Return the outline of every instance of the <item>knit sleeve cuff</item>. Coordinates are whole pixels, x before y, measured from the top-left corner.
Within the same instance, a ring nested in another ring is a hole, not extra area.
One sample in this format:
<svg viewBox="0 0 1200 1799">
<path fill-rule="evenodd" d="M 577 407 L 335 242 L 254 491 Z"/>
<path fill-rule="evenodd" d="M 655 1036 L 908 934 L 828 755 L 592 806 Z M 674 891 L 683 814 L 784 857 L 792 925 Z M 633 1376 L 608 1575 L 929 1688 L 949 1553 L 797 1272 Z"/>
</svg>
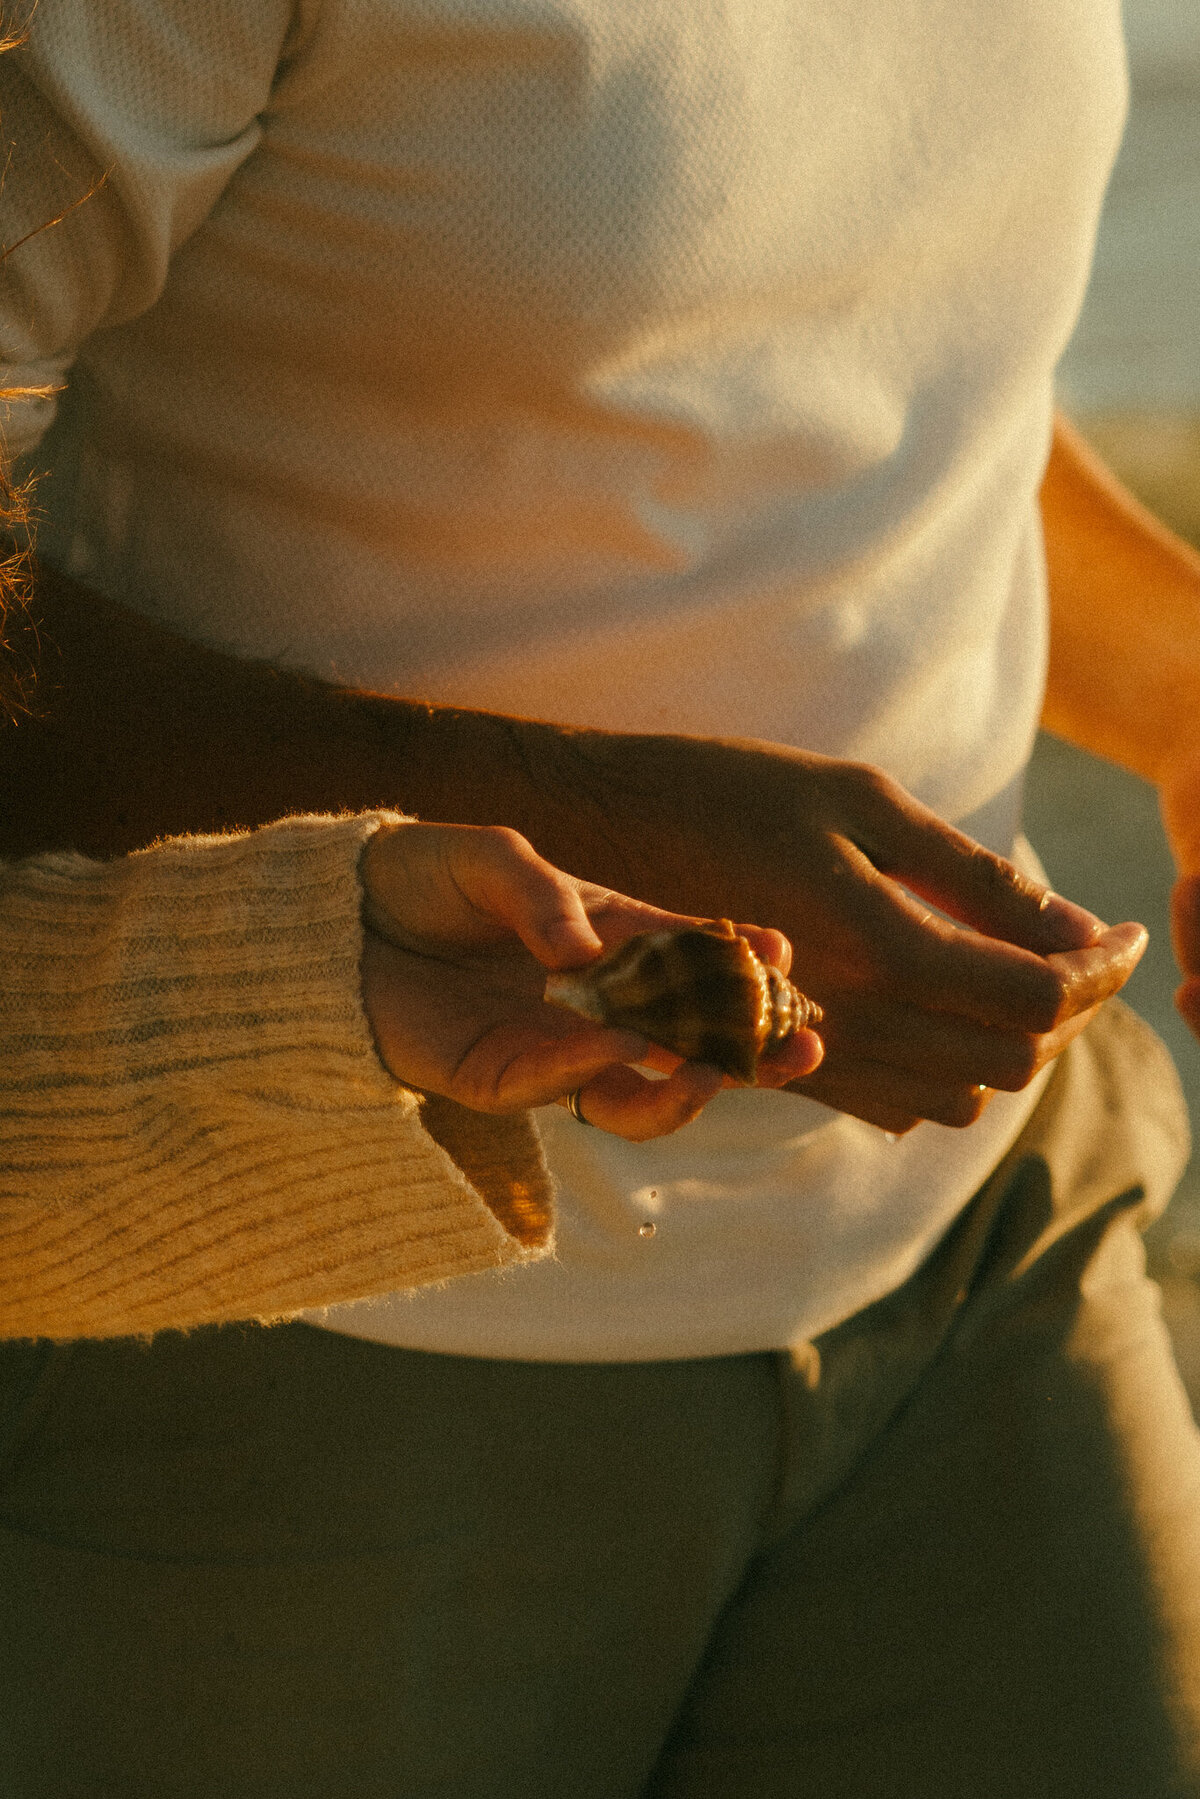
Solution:
<svg viewBox="0 0 1200 1799">
<path fill-rule="evenodd" d="M 115 1335 L 296 1311 L 432 1282 L 549 1253 L 552 1192 L 534 1127 L 527 1117 L 486 1119 L 444 1101 L 430 1102 L 430 1131 L 420 1096 L 397 1084 L 380 1063 L 360 1001 L 361 901 L 357 864 L 363 842 L 382 823 L 404 823 L 400 815 L 380 812 L 344 818 L 298 817 L 234 837 L 172 839 L 110 865 L 54 854 L 3 871 L 0 943 L 7 963 L 0 1021 L 0 1330 L 6 1335 Z"/>
</svg>

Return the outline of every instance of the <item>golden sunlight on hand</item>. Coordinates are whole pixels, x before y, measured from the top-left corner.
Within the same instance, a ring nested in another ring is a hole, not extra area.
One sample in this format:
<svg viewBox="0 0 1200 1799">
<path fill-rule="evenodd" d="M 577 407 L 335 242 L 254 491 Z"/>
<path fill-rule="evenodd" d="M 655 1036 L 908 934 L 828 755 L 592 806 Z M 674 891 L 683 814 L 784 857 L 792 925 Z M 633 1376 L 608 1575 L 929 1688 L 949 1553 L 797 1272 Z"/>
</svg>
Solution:
<svg viewBox="0 0 1200 1799">
<path fill-rule="evenodd" d="M 399 1081 L 496 1114 L 575 1097 L 586 1122 L 639 1142 L 675 1130 L 698 1114 L 724 1083 L 717 1070 L 659 1052 L 637 1032 L 588 1022 L 543 1001 L 546 971 L 581 967 L 638 932 L 689 927 L 699 922 L 574 879 L 543 860 L 520 834 L 506 829 L 409 824 L 381 829 L 366 845 L 361 864 L 367 930 L 362 967 L 363 1001 L 382 1060 Z M 814 1032 L 801 1030 L 762 1063 L 760 1085 L 780 1086 L 817 1068 L 824 1050 Z M 791 948 L 778 932 L 745 928 L 757 954 L 785 969 Z M 667 1077 L 653 1080 L 638 1070 L 639 1063 Z"/>
</svg>

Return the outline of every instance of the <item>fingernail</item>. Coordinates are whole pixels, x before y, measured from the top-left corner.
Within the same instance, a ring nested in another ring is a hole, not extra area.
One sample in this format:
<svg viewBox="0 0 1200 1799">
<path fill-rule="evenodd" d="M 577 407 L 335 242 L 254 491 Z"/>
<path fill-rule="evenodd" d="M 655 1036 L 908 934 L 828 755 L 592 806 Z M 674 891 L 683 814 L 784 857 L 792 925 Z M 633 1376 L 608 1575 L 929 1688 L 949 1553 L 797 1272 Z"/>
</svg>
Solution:
<svg viewBox="0 0 1200 1799">
<path fill-rule="evenodd" d="M 1049 889 L 1043 895 L 1039 908 L 1048 944 L 1055 949 L 1085 948 L 1104 934 L 1105 926 L 1093 913 Z"/>
<path fill-rule="evenodd" d="M 1145 926 L 1135 921 L 1131 921 L 1114 927 L 1105 935 L 1111 938 L 1118 937 L 1128 946 L 1129 951 L 1136 950 L 1139 956 L 1144 953 L 1149 941 L 1149 934 Z"/>
</svg>

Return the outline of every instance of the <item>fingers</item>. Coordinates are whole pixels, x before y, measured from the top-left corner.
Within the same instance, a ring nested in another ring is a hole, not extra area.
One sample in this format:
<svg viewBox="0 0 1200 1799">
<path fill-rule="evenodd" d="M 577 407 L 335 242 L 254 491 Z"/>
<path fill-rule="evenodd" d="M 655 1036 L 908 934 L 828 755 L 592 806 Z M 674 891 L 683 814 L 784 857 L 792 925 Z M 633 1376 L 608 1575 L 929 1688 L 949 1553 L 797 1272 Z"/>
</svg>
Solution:
<svg viewBox="0 0 1200 1799">
<path fill-rule="evenodd" d="M 714 922 L 708 918 L 669 911 L 616 892 L 580 883 L 580 893 L 590 922 L 602 941 L 605 951 L 614 949 L 634 935 L 649 931 L 693 929 Z M 780 930 L 736 922 L 735 930 L 745 938 L 761 960 L 774 966 L 785 975 L 791 970 L 793 951 L 789 940 Z"/>
<path fill-rule="evenodd" d="M 778 1089 L 794 1080 L 804 1078 L 814 1072 L 823 1059 L 825 1052 L 824 1041 L 814 1031 L 806 1029 L 795 1032 L 774 1049 L 760 1058 L 756 1083 L 761 1088 Z"/>
<path fill-rule="evenodd" d="M 505 828 L 413 824 L 381 827 L 366 843 L 360 861 L 365 917 L 378 933 L 394 943 L 426 953 L 462 953 L 500 943 L 512 932 L 543 966 L 555 968 L 583 963 L 600 952 L 600 939 L 589 922 L 577 881 L 546 862 L 518 832 Z"/>
<path fill-rule="evenodd" d="M 929 1014 L 904 1005 L 871 1000 L 839 1007 L 822 1027 L 828 1052 L 836 1066 L 863 1060 L 921 1077 L 933 1091 L 946 1086 L 969 1087 L 977 1083 L 1003 1091 L 1018 1092 L 1086 1026 L 1097 1008 L 1086 1009 L 1049 1033 L 998 1031 L 949 1014 Z"/>
<path fill-rule="evenodd" d="M 701 1064 L 683 1063 L 665 1080 L 652 1080 L 628 1066 L 610 1067 L 580 1089 L 576 1104 L 587 1123 L 631 1141 L 638 1142 L 674 1132 L 693 1119 L 724 1085 L 720 1072 Z"/>
<path fill-rule="evenodd" d="M 1145 927 L 1133 922 L 1111 927 L 1093 946 L 1078 951 L 1051 955 L 1046 959 L 1061 984 L 1061 995 L 1051 1028 L 1055 1028 L 1082 1011 L 1094 1008 L 1120 990 L 1140 962 L 1150 939 Z"/>
<path fill-rule="evenodd" d="M 874 872 L 864 875 L 846 901 L 870 950 L 863 964 L 861 986 L 903 999 L 923 1009 L 961 1014 L 998 1029 L 1045 1032 L 1120 990 L 1145 950 L 1147 936 L 1141 925 L 1127 924 L 1104 930 L 1084 947 L 1041 954 L 972 929 L 963 929 L 931 913 L 916 900 Z"/>
<path fill-rule="evenodd" d="M 519 832 L 506 828 L 408 824 L 381 827 L 367 842 L 360 861 L 365 916 L 379 935 L 402 947 L 443 955 L 499 944 L 511 932 L 543 967 L 561 969 L 582 965 L 640 931 L 692 928 L 708 920 L 671 912 L 576 879 L 546 861 Z M 791 960 L 791 945 L 781 931 L 739 925 L 759 957 L 787 973 Z"/>
<path fill-rule="evenodd" d="M 775 1089 L 812 1072 L 820 1064 L 825 1052 L 824 1041 L 814 1030 L 806 1029 L 794 1033 L 762 1056 L 758 1064 L 756 1086 Z M 681 1057 L 651 1042 L 642 1056 L 638 1058 L 640 1066 L 665 1074 L 673 1073 L 681 1063 Z M 741 1084 L 727 1078 L 727 1086 L 736 1087 Z"/>
<path fill-rule="evenodd" d="M 878 770 L 855 766 L 845 776 L 851 791 L 852 809 L 861 826 L 849 835 L 880 872 L 894 877 L 920 897 L 980 932 L 1042 955 L 1082 948 L 1097 940 L 1105 928 L 1095 916 L 1022 874 L 1015 866 L 946 823 Z"/>
<path fill-rule="evenodd" d="M 487 1111 L 509 1111 L 550 1104 L 585 1086 L 615 1066 L 644 1061 L 648 1048 L 645 1038 L 631 1032 L 601 1027 L 570 1027 L 560 1036 L 532 1027 L 520 1031 L 509 1026 L 481 1037 L 459 1068 L 456 1094 L 465 1104 Z"/>
<path fill-rule="evenodd" d="M 793 949 L 790 940 L 779 930 L 741 924 L 735 926 L 738 934 L 745 938 L 761 961 L 774 967 L 785 976 L 790 973 L 793 959 Z"/>
<path fill-rule="evenodd" d="M 441 834 L 448 869 L 462 894 L 477 909 L 512 931 L 543 966 L 556 969 L 580 965 L 639 931 L 689 928 L 707 921 L 665 911 L 620 894 L 593 889 L 544 860 L 523 835 L 506 827 L 427 827 Z M 739 926 L 759 956 L 786 973 L 791 962 L 791 944 L 778 930 Z M 588 903 L 597 890 L 600 900 Z"/>
<path fill-rule="evenodd" d="M 978 1120 L 993 1096 L 992 1091 L 979 1083 L 942 1084 L 883 1064 L 862 1060 L 838 1066 L 831 1057 L 811 1078 L 790 1084 L 788 1091 L 797 1092 L 896 1135 L 903 1135 L 921 1121 L 927 1121 L 962 1129 Z"/>
<path fill-rule="evenodd" d="M 942 1021 L 946 1028 L 939 1036 L 936 1021 L 898 1011 L 872 1013 L 870 1034 L 833 1025 L 828 1033 L 828 1058 L 812 1077 L 791 1088 L 896 1134 L 925 1119 L 951 1128 L 965 1128 L 981 1116 L 997 1090 L 1019 1092 L 1084 1030 L 1099 1008 L 1094 1006 L 1075 1015 L 1052 1032 L 1034 1037 L 981 1032 L 952 1018 Z M 869 1053 L 862 1053 L 860 1037 L 870 1044 Z"/>
</svg>

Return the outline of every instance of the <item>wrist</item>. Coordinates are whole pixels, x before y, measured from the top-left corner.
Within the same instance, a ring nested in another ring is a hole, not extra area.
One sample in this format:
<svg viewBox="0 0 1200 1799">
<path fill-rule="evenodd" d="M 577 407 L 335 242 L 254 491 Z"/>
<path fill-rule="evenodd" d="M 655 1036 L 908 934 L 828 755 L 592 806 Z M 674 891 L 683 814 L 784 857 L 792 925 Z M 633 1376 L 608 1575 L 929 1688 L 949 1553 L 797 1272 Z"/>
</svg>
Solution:
<svg viewBox="0 0 1200 1799">
<path fill-rule="evenodd" d="M 616 821 L 629 802 L 630 775 L 638 757 L 625 753 L 642 740 L 610 733 L 457 708 L 412 706 L 404 728 L 405 804 L 424 821 L 484 826 L 503 825 L 519 831 L 543 857 L 572 874 L 621 887 L 622 861 L 615 848 L 624 835 Z"/>
</svg>

